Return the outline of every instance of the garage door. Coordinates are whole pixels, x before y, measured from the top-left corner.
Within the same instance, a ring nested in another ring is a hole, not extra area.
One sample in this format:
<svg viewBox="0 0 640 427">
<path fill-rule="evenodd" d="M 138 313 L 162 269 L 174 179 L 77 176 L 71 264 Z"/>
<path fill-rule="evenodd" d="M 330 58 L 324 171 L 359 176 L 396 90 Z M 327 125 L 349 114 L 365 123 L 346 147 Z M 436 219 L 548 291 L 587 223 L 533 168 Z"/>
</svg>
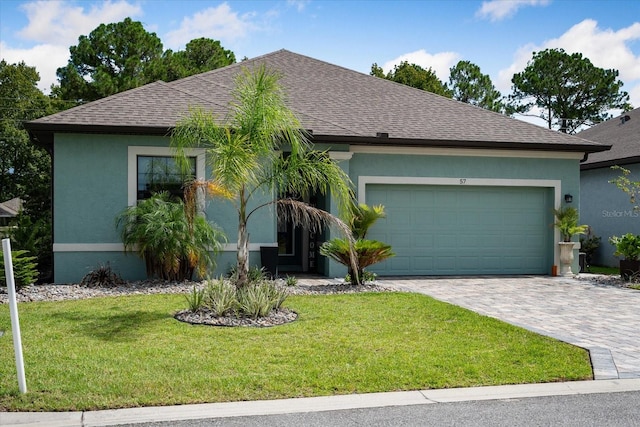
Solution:
<svg viewBox="0 0 640 427">
<path fill-rule="evenodd" d="M 549 201 L 551 190 L 543 188 L 523 187 L 466 187 L 452 186 L 376 184 L 366 186 L 366 200 L 368 205 L 383 204 L 388 218 L 379 220 L 371 229 L 367 237 L 391 244 L 396 256 L 384 262 L 372 266 L 367 269 L 380 275 L 472 275 L 495 274 L 548 274 L 552 260 L 552 209 Z"/>
</svg>

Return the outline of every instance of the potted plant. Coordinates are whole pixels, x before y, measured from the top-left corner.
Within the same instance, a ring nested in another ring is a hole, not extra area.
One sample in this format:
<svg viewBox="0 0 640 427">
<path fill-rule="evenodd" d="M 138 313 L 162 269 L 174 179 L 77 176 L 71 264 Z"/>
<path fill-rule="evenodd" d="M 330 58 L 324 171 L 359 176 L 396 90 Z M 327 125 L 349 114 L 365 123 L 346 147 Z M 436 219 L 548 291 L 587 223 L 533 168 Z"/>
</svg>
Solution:
<svg viewBox="0 0 640 427">
<path fill-rule="evenodd" d="M 620 236 L 611 236 L 608 241 L 616 247 L 615 256 L 621 256 L 625 258 L 620 260 L 620 271 L 621 277 L 625 280 L 630 280 L 631 277 L 636 276 L 640 273 L 640 235 L 635 235 L 630 233 Z"/>
<path fill-rule="evenodd" d="M 560 250 L 560 262 L 561 264 L 560 275 L 565 276 L 573 276 L 571 268 L 574 258 L 573 252 L 576 245 L 572 240 L 576 234 L 584 234 L 589 227 L 586 225 L 579 225 L 578 222 L 579 217 L 577 209 L 573 207 L 566 207 L 564 208 L 554 209 L 555 220 L 554 224 L 558 229 L 561 235 L 562 240 L 559 244 Z"/>
</svg>

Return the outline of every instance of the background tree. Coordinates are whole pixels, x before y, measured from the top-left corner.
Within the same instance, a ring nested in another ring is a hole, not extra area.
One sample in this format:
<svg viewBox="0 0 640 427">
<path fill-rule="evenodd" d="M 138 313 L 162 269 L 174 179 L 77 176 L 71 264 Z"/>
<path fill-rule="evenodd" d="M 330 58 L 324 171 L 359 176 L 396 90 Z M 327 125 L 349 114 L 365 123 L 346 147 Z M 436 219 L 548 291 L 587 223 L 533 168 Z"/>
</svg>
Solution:
<svg viewBox="0 0 640 427">
<path fill-rule="evenodd" d="M 70 58 L 66 67 L 57 69 L 59 85 L 52 88 L 53 95 L 61 99 L 83 101 L 92 101 L 158 80 L 170 81 L 235 63 L 235 55 L 221 46 L 219 41 L 206 38 L 194 39 L 187 44 L 184 51 L 163 50 L 162 42 L 155 33 L 146 32 L 141 22 L 127 18 L 118 23 L 101 24 L 87 36 L 80 36 L 77 45 L 70 47 Z"/>
<path fill-rule="evenodd" d="M 153 80 L 154 76 L 149 74 L 149 65 L 161 59 L 163 51 L 162 43 L 155 33 L 146 32 L 142 23 L 127 18 L 120 23 L 102 24 L 95 29 L 87 36 L 80 35 L 78 45 L 70 47 L 70 58 L 66 67 L 56 70 L 61 85 L 53 91 L 63 99 L 91 101 L 140 86 Z"/>
<path fill-rule="evenodd" d="M 15 198 L 24 200 L 23 211 L 17 219 L 18 228 L 13 234 L 13 245 L 15 249 L 23 249 L 38 257 L 41 278 L 46 279 L 51 263 L 51 158 L 43 148 L 34 145 L 29 141 L 29 137 L 23 126 L 23 121 L 35 119 L 62 109 L 60 104 L 53 102 L 36 87 L 40 78 L 34 67 L 27 66 L 24 62 L 9 64 L 3 59 L 0 63 L 0 109 L 3 113 L 0 117 L 0 202 Z"/>
<path fill-rule="evenodd" d="M 504 109 L 501 93 L 496 89 L 488 75 L 482 73 L 479 66 L 468 61 L 459 61 L 454 67 L 450 68 L 449 87 L 452 93 L 453 99 L 481 107 L 496 112 L 502 112 Z"/>
<path fill-rule="evenodd" d="M 399 65 L 394 66 L 394 70 L 389 72 L 385 76 L 382 69 L 375 62 L 371 68 L 371 75 L 379 77 L 416 88 L 451 98 L 452 94 L 444 83 L 439 79 L 431 68 L 425 69 L 416 64 L 410 64 L 406 61 L 402 61 Z"/>
<path fill-rule="evenodd" d="M 612 109 L 631 109 L 628 93 L 620 90 L 624 83 L 617 79 L 619 72 L 614 69 L 605 70 L 594 66 L 588 58 L 583 57 L 581 53 L 568 54 L 562 49 L 548 49 L 534 54 L 523 72 L 515 74 L 512 79 L 512 88 L 513 92 L 510 96 L 510 110 L 514 112 L 525 113 L 537 106 L 541 111 L 539 117 L 547 122 L 549 129 L 556 127 L 562 132 L 573 133 L 583 125 L 591 125 L 610 118 L 608 111 Z"/>
<path fill-rule="evenodd" d="M 348 226 L 325 212 L 291 199 L 270 201 L 249 211 L 249 203 L 256 194 L 287 194 L 304 195 L 312 193 L 331 194 L 345 209 L 350 198 L 351 190 L 349 178 L 339 166 L 326 153 L 312 150 L 300 123 L 291 110 L 286 106 L 284 94 L 279 84 L 279 75 L 261 66 L 251 71 L 245 69 L 238 77 L 234 88 L 229 119 L 221 123 L 204 110 L 195 110 L 178 124 L 172 133 L 171 142 L 178 159 L 187 160 L 183 150 L 188 147 L 205 147 L 215 184 L 230 194 L 238 216 L 237 287 L 242 288 L 248 283 L 249 261 L 249 239 L 247 227 L 248 220 L 257 209 L 278 202 L 278 212 L 290 219 L 296 224 L 305 224 L 316 230 L 320 221 L 329 221 L 342 226 L 343 231 L 348 232 Z"/>
<path fill-rule="evenodd" d="M 236 62 L 235 54 L 232 51 L 224 49 L 219 41 L 207 38 L 192 39 L 185 47 L 185 50 L 175 52 L 168 50 L 164 53 L 159 77 L 165 81 L 171 81 L 230 65 Z"/>
</svg>

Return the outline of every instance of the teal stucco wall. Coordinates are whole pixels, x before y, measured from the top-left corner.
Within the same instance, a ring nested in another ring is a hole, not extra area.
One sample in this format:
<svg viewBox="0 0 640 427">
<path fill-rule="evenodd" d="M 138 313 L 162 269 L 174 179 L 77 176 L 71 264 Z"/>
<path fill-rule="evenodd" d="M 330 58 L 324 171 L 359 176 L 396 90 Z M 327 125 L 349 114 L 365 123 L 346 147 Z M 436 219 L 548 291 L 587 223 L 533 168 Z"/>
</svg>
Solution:
<svg viewBox="0 0 640 427">
<path fill-rule="evenodd" d="M 635 211 L 629 195 L 625 193 L 609 182 L 619 176 L 622 172 L 608 168 L 603 168 L 581 171 L 581 190 L 580 207 L 581 221 L 591 227 L 593 235 L 601 238 L 601 242 L 596 252 L 592 264 L 598 265 L 618 267 L 620 258 L 614 256 L 615 247 L 608 242 L 610 236 L 618 236 L 628 233 L 640 234 L 640 211 Z M 631 171 L 630 179 L 635 182 L 640 178 L 640 164 L 633 164 L 624 166 Z"/>
<path fill-rule="evenodd" d="M 145 279 L 144 264 L 135 254 L 125 255 L 119 247 L 121 241 L 115 225 L 115 217 L 128 206 L 128 147 L 169 147 L 169 138 L 148 136 L 65 134 L 55 134 L 53 166 L 54 182 L 53 206 L 54 218 L 54 279 L 56 283 L 77 282 L 89 271 L 101 264 L 109 263 L 125 280 Z M 225 251 L 217 259 L 218 268 L 210 274 L 216 275 L 226 272 L 234 260 L 237 235 L 237 214 L 230 201 L 219 199 L 207 199 L 205 213 L 208 219 L 214 222 L 224 230 L 228 240 Z M 276 223 L 273 209 L 263 208 L 252 215 L 249 224 L 250 241 L 252 245 L 251 262 L 259 264 L 259 245 L 276 245 Z M 271 199 L 270 195 L 258 192 L 249 209 Z M 207 167 L 205 174 L 206 179 L 212 175 Z"/>
<path fill-rule="evenodd" d="M 560 182 L 559 195 L 552 194 L 553 190 L 549 190 L 550 206 L 553 206 L 556 199 L 562 199 L 563 194 L 572 194 L 574 206 L 578 207 L 580 202 L 580 185 L 579 158 L 553 158 L 553 153 L 543 158 L 506 157 L 443 155 L 417 154 L 417 152 L 408 154 L 366 153 L 355 153 L 348 163 L 349 176 L 357 188 L 361 177 L 368 176 L 437 178 L 511 180 L 551 180 Z M 555 244 L 553 237 L 553 213 L 549 210 L 548 223 L 550 263 L 554 262 Z M 334 262 L 330 262 L 325 274 L 331 277 L 340 277 L 346 273 L 345 267 Z M 578 253 L 576 249 L 573 271 L 578 272 Z"/>
<path fill-rule="evenodd" d="M 56 134 L 54 145 L 54 255 L 55 283 L 77 282 L 90 270 L 107 262 L 127 280 L 145 279 L 144 265 L 136 255 L 123 253 L 120 238 L 115 226 L 115 218 L 128 204 L 129 147 L 169 147 L 168 137 L 113 135 Z M 578 207 L 580 203 L 580 184 L 579 159 L 550 155 L 542 158 L 504 157 L 481 155 L 463 155 L 399 154 L 363 152 L 356 147 L 351 158 L 345 152 L 350 147 L 342 144 L 331 151 L 342 151 L 340 165 L 354 182 L 356 193 L 361 177 L 368 176 L 514 180 L 553 180 L 561 182 L 559 194 L 573 194 L 573 205 Z M 208 218 L 223 228 L 229 240 L 225 250 L 217 259 L 218 268 L 209 274 L 213 276 L 225 273 L 235 262 L 237 231 L 237 214 L 230 202 L 219 199 L 207 200 L 205 212 Z M 277 230 L 274 209 L 264 208 L 252 215 L 249 226 L 252 265 L 260 265 L 259 245 L 277 245 Z M 324 260 L 319 263 L 321 273 L 331 277 L 343 277 L 347 268 L 332 261 Z M 251 208 L 271 199 L 271 194 L 258 194 Z M 334 201 L 323 200 L 325 208 L 335 214 L 339 213 Z M 560 195 L 550 195 L 553 200 L 559 199 Z M 334 233 L 326 232 L 325 237 L 331 237 Z M 208 168 L 204 177 L 211 177 Z M 550 211 L 549 225 L 553 219 Z"/>
</svg>

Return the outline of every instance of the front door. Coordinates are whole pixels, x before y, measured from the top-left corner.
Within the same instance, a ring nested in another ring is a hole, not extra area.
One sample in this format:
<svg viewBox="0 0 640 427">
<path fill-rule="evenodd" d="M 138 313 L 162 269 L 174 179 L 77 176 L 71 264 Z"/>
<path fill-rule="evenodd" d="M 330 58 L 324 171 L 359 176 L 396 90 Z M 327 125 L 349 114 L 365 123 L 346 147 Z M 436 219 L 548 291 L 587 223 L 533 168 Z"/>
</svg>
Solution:
<svg viewBox="0 0 640 427">
<path fill-rule="evenodd" d="M 318 271 L 318 237 L 316 233 L 312 233 L 307 229 L 303 227 L 295 227 L 291 221 L 278 222 L 278 272 L 307 272 L 314 273 Z M 313 197 L 305 201 L 312 205 L 316 205 L 316 198 Z"/>
</svg>

